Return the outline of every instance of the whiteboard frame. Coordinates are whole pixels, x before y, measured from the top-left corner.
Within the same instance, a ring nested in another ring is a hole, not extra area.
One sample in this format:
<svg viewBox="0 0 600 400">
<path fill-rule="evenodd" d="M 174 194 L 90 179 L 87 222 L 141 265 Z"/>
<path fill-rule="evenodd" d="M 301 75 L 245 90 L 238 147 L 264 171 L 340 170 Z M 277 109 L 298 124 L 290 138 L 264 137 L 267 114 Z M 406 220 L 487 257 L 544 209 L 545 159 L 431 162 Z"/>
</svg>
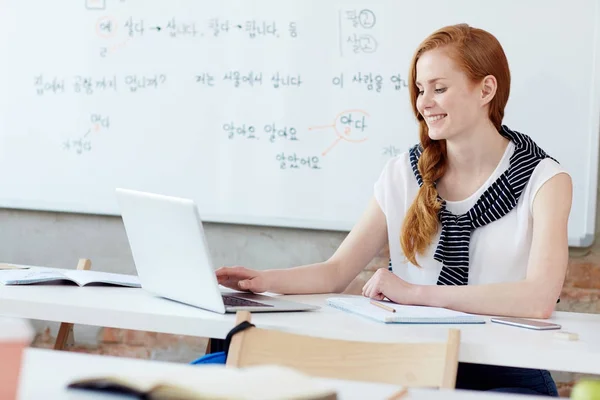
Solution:
<svg viewBox="0 0 600 400">
<path fill-rule="evenodd" d="M 598 181 L 598 171 L 599 167 L 598 163 L 600 147 L 600 1 L 597 1 L 595 13 L 596 19 L 594 36 L 595 50 L 593 56 L 594 69 L 595 73 L 592 79 L 590 112 L 589 131 L 597 133 L 590 136 L 590 140 L 588 144 L 589 158 L 589 165 L 596 168 L 588 168 L 588 192 L 587 197 L 588 199 L 585 224 L 586 228 L 585 236 L 579 239 L 569 239 L 569 246 L 576 247 L 588 247 L 594 244 L 596 229 L 597 195 Z"/>
</svg>

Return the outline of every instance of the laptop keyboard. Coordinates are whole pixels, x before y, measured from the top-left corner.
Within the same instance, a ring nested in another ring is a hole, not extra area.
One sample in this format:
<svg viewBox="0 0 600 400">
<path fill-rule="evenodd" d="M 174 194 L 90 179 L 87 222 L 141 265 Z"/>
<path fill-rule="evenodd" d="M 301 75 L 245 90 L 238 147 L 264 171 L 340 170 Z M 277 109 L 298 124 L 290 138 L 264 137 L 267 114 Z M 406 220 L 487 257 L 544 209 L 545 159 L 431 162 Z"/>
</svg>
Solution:
<svg viewBox="0 0 600 400">
<path fill-rule="evenodd" d="M 229 295 L 222 295 L 225 306 L 236 307 L 274 307 L 271 305 L 262 303 L 242 298 Z"/>
</svg>

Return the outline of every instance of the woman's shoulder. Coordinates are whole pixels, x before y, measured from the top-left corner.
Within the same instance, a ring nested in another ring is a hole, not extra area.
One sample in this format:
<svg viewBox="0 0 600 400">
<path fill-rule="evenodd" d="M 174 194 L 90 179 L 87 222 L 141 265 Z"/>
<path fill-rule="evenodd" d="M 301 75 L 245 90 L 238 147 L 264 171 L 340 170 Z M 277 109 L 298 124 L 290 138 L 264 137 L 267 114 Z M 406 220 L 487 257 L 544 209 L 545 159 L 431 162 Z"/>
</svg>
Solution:
<svg viewBox="0 0 600 400">
<path fill-rule="evenodd" d="M 538 163 L 533 172 L 525 189 L 528 194 L 527 196 L 529 200 L 528 204 L 530 211 L 532 208 L 534 199 L 541 187 L 554 177 L 560 174 L 567 174 L 570 178 L 570 174 L 566 168 L 556 160 L 550 157 L 546 157 Z"/>
<path fill-rule="evenodd" d="M 534 182 L 534 183 L 542 181 L 542 183 L 549 179 L 558 174 L 564 173 L 570 175 L 568 171 L 560 162 L 555 159 L 551 157 L 547 157 L 539 161 L 539 162 L 533 171 L 530 181 Z"/>
<path fill-rule="evenodd" d="M 503 134 L 507 135 L 512 138 L 513 143 L 516 140 L 515 146 L 520 149 L 520 151 L 526 155 L 520 154 L 521 163 L 531 165 L 530 163 L 535 158 L 537 163 L 530 176 L 526 189 L 530 191 L 533 196 L 542 185 L 554 176 L 563 173 L 571 176 L 564 166 L 560 164 L 560 160 L 554 158 L 531 137 L 526 134 L 521 133 L 517 131 L 512 131 L 503 124 Z M 521 171 L 519 169 L 514 171 Z"/>
</svg>

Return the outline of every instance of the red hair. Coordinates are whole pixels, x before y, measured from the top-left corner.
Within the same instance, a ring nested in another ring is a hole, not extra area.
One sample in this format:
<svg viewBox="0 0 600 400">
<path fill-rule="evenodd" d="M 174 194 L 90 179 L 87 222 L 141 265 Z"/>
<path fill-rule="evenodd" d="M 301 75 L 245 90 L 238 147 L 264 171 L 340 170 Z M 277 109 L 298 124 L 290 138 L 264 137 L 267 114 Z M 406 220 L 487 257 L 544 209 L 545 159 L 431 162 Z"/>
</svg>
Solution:
<svg viewBox="0 0 600 400">
<path fill-rule="evenodd" d="M 432 241 L 439 227 L 438 213 L 441 207 L 435 184 L 445 173 L 447 167 L 446 140 L 430 140 L 427 125 L 417 108 L 417 101 L 419 90 L 416 85 L 416 69 L 417 61 L 424 52 L 443 47 L 448 50 L 448 54 L 456 64 L 474 84 L 480 82 L 488 75 L 493 75 L 497 82 L 497 90 L 489 105 L 489 117 L 494 126 L 500 130 L 510 89 L 510 72 L 507 59 L 500 43 L 493 35 L 484 30 L 471 27 L 465 23 L 441 28 L 425 39 L 418 47 L 411 62 L 409 73 L 409 92 L 413 111 L 418 121 L 420 142 L 423 150 L 418 163 L 418 169 L 424 182 L 419 190 L 415 199 L 406 214 L 401 231 L 400 240 L 404 255 L 412 264 L 417 265 L 416 254 L 423 254 Z"/>
</svg>

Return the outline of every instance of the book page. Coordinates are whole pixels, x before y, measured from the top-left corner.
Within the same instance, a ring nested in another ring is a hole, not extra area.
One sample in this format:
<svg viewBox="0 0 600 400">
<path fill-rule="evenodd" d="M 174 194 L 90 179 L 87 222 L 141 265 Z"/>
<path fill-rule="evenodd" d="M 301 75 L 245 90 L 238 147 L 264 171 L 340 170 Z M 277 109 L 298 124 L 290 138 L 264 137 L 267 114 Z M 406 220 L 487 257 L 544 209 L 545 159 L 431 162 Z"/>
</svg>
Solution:
<svg viewBox="0 0 600 400">
<path fill-rule="evenodd" d="M 28 269 L 32 266 L 14 264 L 6 263 L 0 263 L 0 270 L 15 269 Z"/>
<path fill-rule="evenodd" d="M 139 392 L 151 393 L 154 399 L 212 399 L 267 400 L 299 399 L 312 400 L 336 400 L 335 390 L 298 371 L 284 367 L 271 365 L 257 366 L 242 368 L 229 368 L 222 365 L 207 365 L 187 368 L 179 373 L 165 373 L 160 377 L 153 374 L 146 374 L 142 371 L 134 371 L 118 378 L 112 377 L 88 377 L 74 381 L 70 385 L 94 387 L 94 382 L 112 383 L 133 389 Z"/>
<path fill-rule="evenodd" d="M 33 267 L 28 269 L 14 269 L 0 270 L 0 283 L 7 285 L 28 284 L 58 280 L 69 280 L 68 278 L 56 270 L 37 267 Z"/>
<path fill-rule="evenodd" d="M 82 286 L 92 283 L 103 283 L 110 284 L 133 287 L 141 287 L 141 286 L 138 276 L 131 275 L 85 270 L 64 270 L 62 273 L 77 283 Z"/>
<path fill-rule="evenodd" d="M 108 392 L 112 391 L 127 392 L 131 394 L 143 395 L 148 393 L 153 389 L 154 385 L 150 382 L 144 381 L 140 379 L 131 379 L 114 376 L 106 376 L 102 377 L 81 378 L 73 381 L 68 384 L 68 388 L 75 389 L 104 390 Z"/>
</svg>

